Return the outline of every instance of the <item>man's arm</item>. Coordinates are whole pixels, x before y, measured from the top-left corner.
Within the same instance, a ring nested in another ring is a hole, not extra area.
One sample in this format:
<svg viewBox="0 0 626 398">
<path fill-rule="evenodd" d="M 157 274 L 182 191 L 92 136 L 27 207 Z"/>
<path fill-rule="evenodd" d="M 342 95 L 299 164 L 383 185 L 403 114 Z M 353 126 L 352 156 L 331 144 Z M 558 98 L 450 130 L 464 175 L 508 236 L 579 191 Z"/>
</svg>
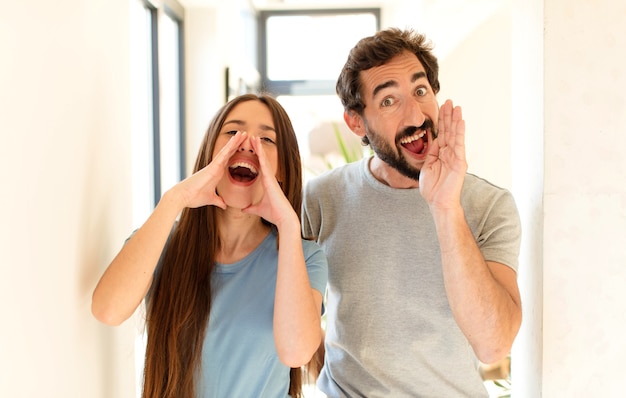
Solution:
<svg viewBox="0 0 626 398">
<path fill-rule="evenodd" d="M 503 264 L 485 261 L 465 220 L 463 209 L 459 205 L 459 209 L 433 210 L 441 252 L 444 281 L 449 303 L 456 321 L 472 346 L 479 360 L 485 363 L 493 363 L 505 357 L 509 352 L 520 327 L 522 318 L 520 294 L 517 283 L 517 274 L 513 269 Z"/>
<path fill-rule="evenodd" d="M 521 323 L 521 306 L 515 271 L 505 265 L 485 260 L 467 223 L 460 199 L 467 166 L 465 155 L 465 125 L 460 107 L 453 107 L 452 101 L 448 100 L 440 108 L 438 120 L 438 136 L 429 147 L 427 160 L 422 168 L 419 183 L 420 192 L 429 205 L 436 227 L 441 250 L 444 281 L 449 303 L 456 321 L 472 346 L 479 360 L 485 363 L 495 362 L 508 354 Z"/>
</svg>

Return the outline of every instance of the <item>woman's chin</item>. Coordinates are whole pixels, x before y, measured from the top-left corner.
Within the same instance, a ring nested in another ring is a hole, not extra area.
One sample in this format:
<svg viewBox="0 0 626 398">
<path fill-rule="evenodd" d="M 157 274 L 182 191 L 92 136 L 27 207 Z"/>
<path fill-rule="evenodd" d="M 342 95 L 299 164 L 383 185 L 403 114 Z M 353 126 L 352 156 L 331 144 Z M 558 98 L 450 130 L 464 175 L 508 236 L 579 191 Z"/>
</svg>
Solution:
<svg viewBox="0 0 626 398">
<path fill-rule="evenodd" d="M 252 197 L 251 195 L 234 195 L 228 198 L 224 198 L 226 205 L 231 208 L 238 209 L 244 209 L 260 201 L 260 199 Z"/>
<path fill-rule="evenodd" d="M 233 209 L 237 209 L 241 210 L 246 208 L 250 206 L 251 204 L 251 202 L 238 201 L 226 201 L 226 203 L 227 207 Z"/>
</svg>

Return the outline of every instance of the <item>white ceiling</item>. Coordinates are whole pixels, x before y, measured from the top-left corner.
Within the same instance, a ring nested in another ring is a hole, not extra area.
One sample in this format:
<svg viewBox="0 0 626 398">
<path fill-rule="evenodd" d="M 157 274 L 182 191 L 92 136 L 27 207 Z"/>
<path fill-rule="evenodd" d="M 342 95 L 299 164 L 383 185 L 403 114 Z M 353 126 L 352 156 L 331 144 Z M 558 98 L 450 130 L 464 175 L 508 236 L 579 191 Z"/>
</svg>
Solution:
<svg viewBox="0 0 626 398">
<path fill-rule="evenodd" d="M 359 7 L 365 7 L 373 5 L 380 5 L 381 1 L 348 0 L 322 0 L 318 1 L 308 0 L 250 0 L 258 8 L 271 7 L 275 7 L 279 6 L 284 7 L 292 7 L 323 8 Z"/>
<path fill-rule="evenodd" d="M 283 9 L 298 8 L 314 9 L 321 8 L 343 8 L 366 7 L 379 7 L 385 3 L 390 3 L 389 0 L 304 0 L 240 0 L 247 1 L 257 9 L 272 9 L 279 8 Z M 224 0 L 178 0 L 182 5 L 188 7 L 218 6 L 224 4 Z"/>
</svg>

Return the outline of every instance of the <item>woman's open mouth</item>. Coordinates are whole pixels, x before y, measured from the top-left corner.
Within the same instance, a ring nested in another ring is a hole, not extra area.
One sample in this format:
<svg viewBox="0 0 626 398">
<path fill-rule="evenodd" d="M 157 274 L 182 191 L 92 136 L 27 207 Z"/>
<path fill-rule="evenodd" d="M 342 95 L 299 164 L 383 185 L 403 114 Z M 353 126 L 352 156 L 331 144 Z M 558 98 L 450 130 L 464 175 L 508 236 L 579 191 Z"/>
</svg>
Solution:
<svg viewBox="0 0 626 398">
<path fill-rule="evenodd" d="M 239 161 L 229 165 L 229 172 L 232 179 L 239 182 L 248 183 L 254 181 L 258 175 L 258 170 L 251 164 L 243 161 Z"/>
</svg>

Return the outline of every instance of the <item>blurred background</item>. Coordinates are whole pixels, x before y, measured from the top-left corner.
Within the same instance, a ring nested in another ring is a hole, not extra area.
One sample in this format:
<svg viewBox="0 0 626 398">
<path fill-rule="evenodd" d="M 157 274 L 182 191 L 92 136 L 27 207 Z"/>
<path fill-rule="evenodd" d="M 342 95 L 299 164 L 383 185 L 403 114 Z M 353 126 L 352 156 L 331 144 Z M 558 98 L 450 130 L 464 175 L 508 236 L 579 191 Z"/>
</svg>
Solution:
<svg viewBox="0 0 626 398">
<path fill-rule="evenodd" d="M 0 397 L 136 397 L 141 371 L 141 313 L 115 329 L 98 323 L 90 314 L 91 293 L 99 278 L 128 235 L 143 222 L 163 192 L 190 172 L 201 138 L 213 114 L 230 96 L 262 87 L 277 95 L 288 111 L 297 130 L 307 179 L 346 161 L 337 144 L 336 131 L 359 158 L 361 149 L 342 121 L 342 109 L 334 93 L 334 82 L 349 50 L 359 38 L 390 26 L 414 28 L 430 37 L 440 62 L 441 102 L 448 98 L 463 107 L 466 122 L 469 171 L 513 191 L 523 220 L 523 238 L 519 277 L 524 309 L 524 321 L 511 355 L 512 397 L 623 397 L 626 320 L 626 245 L 626 162 L 620 150 L 626 146 L 626 75 L 624 64 L 626 3 L 607 0 L 399 0 L 392 1 L 184 0 L 0 0 L 0 180 L 2 184 L 0 234 Z"/>
</svg>

